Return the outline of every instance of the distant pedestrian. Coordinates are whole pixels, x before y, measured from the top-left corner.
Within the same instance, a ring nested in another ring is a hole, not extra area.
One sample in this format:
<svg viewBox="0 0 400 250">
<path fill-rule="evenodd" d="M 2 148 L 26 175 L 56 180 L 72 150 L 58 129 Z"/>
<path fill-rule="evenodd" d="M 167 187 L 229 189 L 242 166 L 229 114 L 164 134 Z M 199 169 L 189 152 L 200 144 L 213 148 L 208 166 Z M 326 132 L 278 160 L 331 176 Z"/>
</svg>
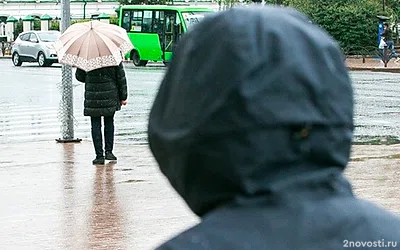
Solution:
<svg viewBox="0 0 400 250">
<path fill-rule="evenodd" d="M 379 51 L 379 55 L 380 55 L 382 61 L 385 62 L 387 59 L 387 54 L 386 56 L 387 52 L 385 55 L 385 46 L 387 49 L 387 45 L 386 42 L 385 42 L 383 37 L 381 37 L 380 40 L 378 47 Z"/>
<path fill-rule="evenodd" d="M 394 48 L 394 43 L 393 39 L 392 32 L 389 25 L 386 23 L 384 23 L 384 30 L 382 34 L 381 35 L 383 38 L 388 48 L 391 53 L 392 57 L 396 58 L 395 62 L 399 62 L 400 60 L 400 59 Z"/>
<path fill-rule="evenodd" d="M 76 73 L 76 79 L 81 82 L 85 83 L 84 115 L 91 117 L 91 133 L 96 156 L 92 163 L 96 165 L 105 163 L 105 160 L 109 160 L 116 161 L 117 159 L 113 153 L 114 139 L 114 116 L 115 112 L 121 109 L 121 105 L 127 105 L 127 85 L 124 68 L 122 62 L 118 66 L 114 66 L 97 69 L 86 72 L 84 70 L 77 68 Z M 101 129 L 102 126 L 101 117 L 103 117 L 104 123 L 104 138 L 105 142 L 103 151 L 103 137 Z"/>
<path fill-rule="evenodd" d="M 148 133 L 149 145 L 162 172 L 194 213 L 201 218 L 201 222 L 160 246 L 160 250 L 335 250 L 361 245 L 363 249 L 372 249 L 379 243 L 396 243 L 400 238 L 400 219 L 395 215 L 371 203 L 354 197 L 351 185 L 343 173 L 349 161 L 354 128 L 354 100 L 352 84 L 338 44 L 329 34 L 314 24 L 310 24 L 307 18 L 299 12 L 277 7 L 247 6 L 217 13 L 205 18 L 182 37 L 169 67 L 161 83 L 149 116 Z"/>
</svg>

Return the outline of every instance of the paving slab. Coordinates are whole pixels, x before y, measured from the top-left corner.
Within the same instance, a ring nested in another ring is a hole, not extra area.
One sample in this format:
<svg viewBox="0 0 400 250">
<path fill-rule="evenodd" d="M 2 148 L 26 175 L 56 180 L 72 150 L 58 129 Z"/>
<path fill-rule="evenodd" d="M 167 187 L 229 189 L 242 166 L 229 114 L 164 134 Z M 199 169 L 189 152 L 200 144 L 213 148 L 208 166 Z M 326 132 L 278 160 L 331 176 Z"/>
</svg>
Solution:
<svg viewBox="0 0 400 250">
<path fill-rule="evenodd" d="M 94 156 L 94 150 L 91 142 L 85 140 L 80 143 L 57 143 L 52 141 L 6 144 L 0 144 L 0 206 L 0 240 L 3 249 L 130 249 L 141 250 L 152 249 L 164 241 L 183 230 L 194 225 L 199 221 L 175 192 L 160 172 L 155 161 L 146 145 L 136 145 L 116 144 L 115 153 L 119 159 L 117 163 L 109 162 L 101 166 L 94 166 L 90 163 Z M 400 215 L 400 201 L 398 197 L 400 186 L 399 174 L 400 160 L 400 145 L 354 145 L 349 166 L 345 173 L 352 183 L 357 196 L 371 201 Z"/>
</svg>

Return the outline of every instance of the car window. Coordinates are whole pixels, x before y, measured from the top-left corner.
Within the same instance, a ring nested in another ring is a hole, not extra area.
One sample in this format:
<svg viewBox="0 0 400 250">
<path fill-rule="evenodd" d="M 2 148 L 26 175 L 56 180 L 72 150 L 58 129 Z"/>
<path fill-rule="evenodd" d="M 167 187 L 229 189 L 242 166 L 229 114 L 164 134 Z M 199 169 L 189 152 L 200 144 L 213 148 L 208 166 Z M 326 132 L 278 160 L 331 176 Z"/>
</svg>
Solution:
<svg viewBox="0 0 400 250">
<path fill-rule="evenodd" d="M 56 32 L 40 32 L 42 33 L 38 33 L 38 35 L 41 41 L 46 42 L 54 42 L 58 40 L 61 34 L 62 33 Z"/>
<path fill-rule="evenodd" d="M 38 38 L 37 38 L 36 34 L 32 33 L 30 33 L 30 36 L 29 41 L 33 43 L 37 43 L 38 42 Z"/>
<path fill-rule="evenodd" d="M 30 33 L 24 33 L 26 34 L 22 34 L 20 37 L 21 40 L 24 41 L 28 41 L 30 36 Z"/>
</svg>

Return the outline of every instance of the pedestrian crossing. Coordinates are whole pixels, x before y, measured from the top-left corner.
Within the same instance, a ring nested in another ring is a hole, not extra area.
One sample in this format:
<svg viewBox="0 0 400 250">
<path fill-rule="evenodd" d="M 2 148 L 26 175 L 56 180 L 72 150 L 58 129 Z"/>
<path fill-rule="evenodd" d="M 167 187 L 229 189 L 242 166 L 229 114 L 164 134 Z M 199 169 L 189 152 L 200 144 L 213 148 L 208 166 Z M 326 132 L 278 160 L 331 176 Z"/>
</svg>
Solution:
<svg viewBox="0 0 400 250">
<path fill-rule="evenodd" d="M 14 108 L 0 104 L 0 143 L 11 143 L 37 141 L 52 141 L 62 137 L 61 132 L 61 122 L 59 118 L 59 111 L 58 107 L 46 107 L 34 106 L 16 107 Z M 117 112 L 115 118 L 115 142 L 141 144 L 147 142 L 147 112 L 140 111 L 136 113 L 131 110 L 126 110 L 123 112 Z M 81 108 L 74 109 L 74 137 L 86 140 L 91 140 L 91 134 L 90 118 L 83 116 L 83 112 Z"/>
<path fill-rule="evenodd" d="M 7 143 L 12 143 L 46 141 L 54 141 L 62 137 L 61 129 L 62 123 L 60 117 L 62 111 L 60 107 L 61 95 L 59 85 L 61 80 L 61 72 L 60 67 L 39 68 L 36 64 L 25 64 L 21 67 L 14 67 L 10 61 L 2 60 L 0 64 L 2 71 L 2 76 L 0 80 L 0 144 Z M 115 143 L 138 144 L 147 144 L 147 122 L 149 111 L 165 69 L 151 67 L 140 69 L 126 65 L 126 73 L 128 85 L 128 105 L 123 107 L 115 116 Z M 74 134 L 74 138 L 79 138 L 85 140 L 91 140 L 91 131 L 90 118 L 83 116 L 84 90 L 84 84 L 73 79 Z"/>
</svg>

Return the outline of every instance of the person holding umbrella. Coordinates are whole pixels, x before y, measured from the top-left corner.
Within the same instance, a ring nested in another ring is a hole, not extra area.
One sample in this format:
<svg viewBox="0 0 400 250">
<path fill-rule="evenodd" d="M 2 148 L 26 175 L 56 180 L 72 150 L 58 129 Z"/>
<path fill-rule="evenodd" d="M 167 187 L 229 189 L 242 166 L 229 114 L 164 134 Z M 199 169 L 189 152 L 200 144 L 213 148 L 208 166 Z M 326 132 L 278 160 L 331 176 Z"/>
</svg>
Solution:
<svg viewBox="0 0 400 250">
<path fill-rule="evenodd" d="M 128 96 L 127 85 L 124 68 L 122 63 L 123 55 L 130 51 L 133 47 L 127 35 L 125 30 L 117 26 L 103 23 L 96 21 L 74 24 L 65 31 L 55 45 L 59 58 L 60 63 L 78 67 L 75 76 L 78 81 L 85 83 L 84 116 L 90 116 L 91 122 L 91 134 L 96 156 L 96 158 L 91 162 L 95 165 L 104 164 L 106 160 L 116 161 L 117 157 L 113 154 L 114 138 L 114 118 L 115 112 L 120 110 L 122 105 L 126 105 Z M 104 151 L 103 149 L 102 118 L 104 123 Z"/>
<path fill-rule="evenodd" d="M 114 116 L 115 112 L 121 109 L 121 105 L 127 105 L 127 84 L 124 69 L 122 63 L 119 64 L 121 65 L 102 68 L 86 72 L 83 70 L 78 68 L 75 75 L 77 80 L 85 83 L 85 90 L 84 113 L 85 116 L 90 116 L 91 120 L 91 133 L 96 155 L 96 157 L 93 161 L 93 165 L 104 164 L 106 160 L 117 160 L 113 153 L 114 135 Z M 104 118 L 105 157 L 103 153 L 103 147 L 101 125 L 101 117 Z"/>
</svg>

